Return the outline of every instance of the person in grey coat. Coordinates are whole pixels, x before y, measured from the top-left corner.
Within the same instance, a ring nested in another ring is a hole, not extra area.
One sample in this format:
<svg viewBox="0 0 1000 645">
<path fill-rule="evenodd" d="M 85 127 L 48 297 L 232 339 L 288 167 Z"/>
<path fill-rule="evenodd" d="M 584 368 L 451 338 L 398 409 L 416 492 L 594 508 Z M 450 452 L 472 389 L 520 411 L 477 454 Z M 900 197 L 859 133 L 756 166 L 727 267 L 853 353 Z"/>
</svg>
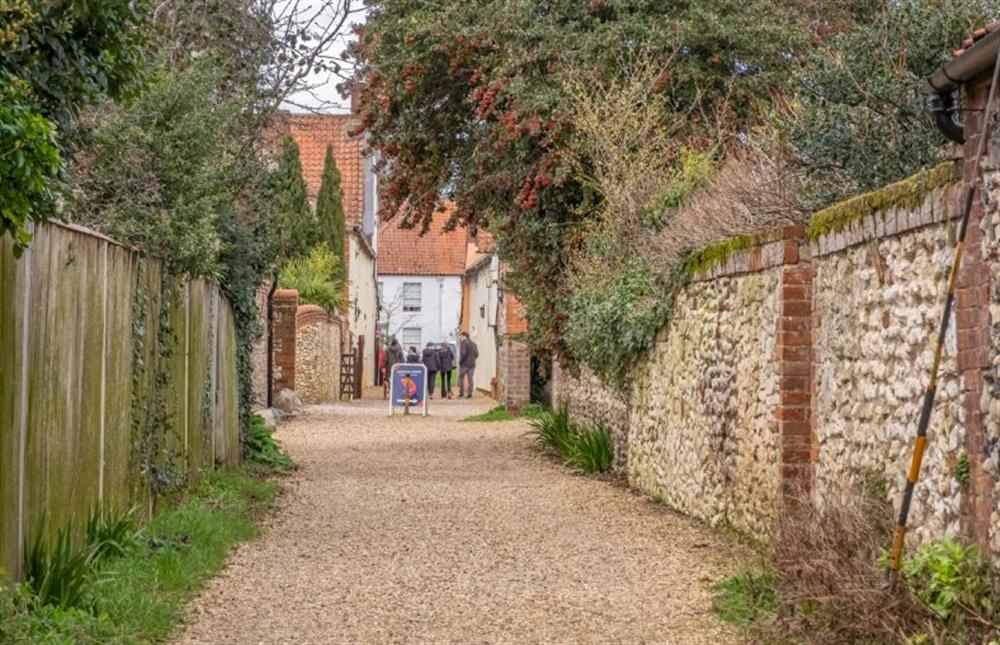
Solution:
<svg viewBox="0 0 1000 645">
<path fill-rule="evenodd" d="M 438 351 L 433 342 L 428 342 L 421 355 L 421 361 L 427 369 L 427 390 L 429 399 L 433 399 L 433 395 L 436 383 L 436 378 L 437 374 L 440 370 L 440 361 Z"/>
<path fill-rule="evenodd" d="M 472 398 L 474 390 L 474 375 L 476 363 L 478 356 L 478 347 L 469 337 L 468 332 L 462 332 L 459 350 L 459 397 Z"/>
<path fill-rule="evenodd" d="M 439 366 L 441 374 L 441 394 L 442 398 L 451 398 L 451 386 L 452 372 L 455 366 L 455 355 L 450 345 L 446 342 L 442 342 L 438 351 L 439 359 Z"/>
</svg>

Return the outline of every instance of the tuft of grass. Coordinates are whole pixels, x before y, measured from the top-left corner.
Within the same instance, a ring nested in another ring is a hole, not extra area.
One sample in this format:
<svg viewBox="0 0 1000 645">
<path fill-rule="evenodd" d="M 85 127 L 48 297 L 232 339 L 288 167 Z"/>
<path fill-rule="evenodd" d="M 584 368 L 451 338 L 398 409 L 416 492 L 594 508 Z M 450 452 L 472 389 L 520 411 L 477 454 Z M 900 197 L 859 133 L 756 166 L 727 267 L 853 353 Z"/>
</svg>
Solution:
<svg viewBox="0 0 1000 645">
<path fill-rule="evenodd" d="M 582 429 L 572 422 L 566 409 L 562 409 L 555 411 L 547 411 L 531 420 L 531 433 L 539 447 L 555 454 L 565 463 L 587 473 L 598 473 L 610 470 L 613 459 L 613 452 L 610 431 L 603 427 L 586 430 Z"/>
<path fill-rule="evenodd" d="M 42 606 L 53 606 L 64 610 L 83 606 L 85 602 L 85 589 L 92 572 L 89 549 L 75 545 L 72 535 L 72 528 L 69 524 L 60 529 L 54 542 L 50 544 L 44 522 L 38 528 L 36 537 L 30 548 L 26 548 L 25 567 L 26 586 L 30 590 L 36 604 Z"/>
<path fill-rule="evenodd" d="M 148 524 L 140 529 L 120 556 L 109 550 L 106 560 L 89 575 L 80 576 L 82 600 L 79 607 L 40 604 L 30 585 L 0 584 L 0 642 L 94 643 L 113 642 L 123 643 L 161 641 L 170 637 L 179 625 L 185 604 L 196 595 L 206 581 L 221 569 L 232 546 L 257 534 L 255 519 L 271 507 L 278 493 L 278 485 L 236 472 L 215 472 L 209 474 L 192 494 L 178 506 L 161 512 Z M 100 531 L 103 535 L 122 534 L 120 529 L 110 525 Z"/>
<path fill-rule="evenodd" d="M 272 431 L 266 424 L 264 420 L 259 414 L 255 414 L 252 419 L 246 442 L 244 444 L 244 458 L 248 465 L 255 468 L 276 473 L 286 472 L 294 467 L 294 463 L 288 455 L 283 452 L 273 437 Z"/>
<path fill-rule="evenodd" d="M 613 460 L 613 452 L 610 430 L 604 427 L 600 427 L 589 430 L 580 431 L 576 434 L 573 440 L 570 452 L 566 458 L 568 464 L 586 473 L 601 473 L 610 470 Z"/>
<path fill-rule="evenodd" d="M 567 409 L 561 409 L 543 414 L 530 422 L 531 427 L 530 434 L 534 436 L 536 443 L 540 448 L 554 453 L 565 461 L 571 452 L 574 436 L 577 432 L 577 427 L 571 422 Z"/>
<path fill-rule="evenodd" d="M 778 579 L 774 571 L 751 568 L 726 577 L 711 585 L 713 610 L 722 620 L 741 628 L 746 628 L 762 617 L 773 613 L 777 607 L 779 599 L 778 588 Z"/>
<path fill-rule="evenodd" d="M 504 406 L 500 405 L 493 408 L 487 412 L 481 414 L 468 417 L 464 419 L 465 421 L 478 422 L 488 422 L 507 421 L 516 418 L 513 414 L 506 410 Z"/>
<path fill-rule="evenodd" d="M 519 416 L 529 419 L 534 419 L 538 418 L 547 412 L 547 408 L 541 404 L 535 403 L 529 403 L 520 410 Z"/>
</svg>

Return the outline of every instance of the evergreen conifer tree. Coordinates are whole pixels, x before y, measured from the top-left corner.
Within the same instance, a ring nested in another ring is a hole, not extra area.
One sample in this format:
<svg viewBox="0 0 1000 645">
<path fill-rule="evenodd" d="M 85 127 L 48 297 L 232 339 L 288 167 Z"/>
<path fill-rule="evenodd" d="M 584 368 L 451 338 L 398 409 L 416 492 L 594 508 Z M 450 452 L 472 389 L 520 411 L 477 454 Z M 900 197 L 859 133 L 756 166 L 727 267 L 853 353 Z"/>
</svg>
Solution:
<svg viewBox="0 0 1000 645">
<path fill-rule="evenodd" d="M 326 242 L 333 253 L 340 259 L 339 266 L 344 266 L 346 224 L 341 187 L 340 175 L 335 162 L 332 146 L 327 146 L 324 167 L 316 204 L 316 219 L 320 232 L 321 240 Z"/>
<path fill-rule="evenodd" d="M 302 175 L 299 147 L 291 135 L 286 135 L 283 141 L 282 152 L 277 167 L 271 176 L 272 193 L 277 214 L 278 226 L 274 234 L 280 246 L 279 255 L 279 262 L 288 261 L 305 256 L 320 239 L 318 230 L 308 200 L 307 186 Z"/>
</svg>

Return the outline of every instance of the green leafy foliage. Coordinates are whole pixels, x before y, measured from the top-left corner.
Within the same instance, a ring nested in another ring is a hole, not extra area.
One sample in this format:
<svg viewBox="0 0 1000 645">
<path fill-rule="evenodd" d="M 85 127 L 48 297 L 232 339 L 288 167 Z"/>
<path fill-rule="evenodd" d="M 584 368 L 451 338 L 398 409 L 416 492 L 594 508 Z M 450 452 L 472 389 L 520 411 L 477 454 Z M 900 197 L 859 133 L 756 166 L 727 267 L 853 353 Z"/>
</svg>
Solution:
<svg viewBox="0 0 1000 645">
<path fill-rule="evenodd" d="M 249 432 L 244 443 L 244 460 L 270 471 L 277 472 L 284 472 L 291 469 L 294 465 L 290 457 L 282 450 L 273 437 L 272 432 L 261 416 L 255 414 L 252 419 Z"/>
<path fill-rule="evenodd" d="M 759 619 L 772 613 L 779 603 L 778 578 L 772 570 L 749 568 L 719 580 L 711 585 L 713 610 L 723 620 L 742 628 L 746 628 Z"/>
<path fill-rule="evenodd" d="M 55 194 L 60 188 L 64 157 L 78 147 L 77 118 L 81 108 L 105 97 L 123 96 L 139 80 L 141 25 L 147 3 L 128 0 L 89 1 L 85 0 L 55 0 L 47 2 L 26 2 L 22 0 L 0 0 L 0 235 L 12 234 L 19 250 L 29 242 L 28 223 L 42 221 L 56 212 Z"/>
<path fill-rule="evenodd" d="M 800 167 L 808 178 L 807 195 L 812 205 L 820 207 L 909 176 L 942 160 L 944 139 L 934 128 L 926 106 L 927 90 L 923 81 L 972 31 L 990 22 L 997 14 L 1000 4 L 989 0 L 909 0 L 901 2 L 873 2 L 869 0 L 854 0 L 831 7 L 826 34 L 798 57 L 802 63 L 796 69 L 798 115 L 780 114 Z"/>
<path fill-rule="evenodd" d="M 313 248 L 307 257 L 290 262 L 280 273 L 279 284 L 282 288 L 297 289 L 299 293 L 299 302 L 306 304 L 316 304 L 331 312 L 338 311 L 344 304 L 343 285 L 344 281 L 342 267 L 339 257 L 323 243 Z"/>
<path fill-rule="evenodd" d="M 901 573 L 910 591 L 941 619 L 960 618 L 969 612 L 992 615 L 996 609 L 989 562 L 976 546 L 963 546 L 950 537 L 940 541 L 922 544 L 913 555 L 905 557 Z"/>
<path fill-rule="evenodd" d="M 221 569 L 232 546 L 256 535 L 255 520 L 270 508 L 279 490 L 275 484 L 234 472 L 213 472 L 208 475 L 193 493 L 178 506 L 160 512 L 149 524 L 138 529 L 135 538 L 123 542 L 125 548 L 108 554 L 89 572 L 79 578 L 79 605 L 66 607 L 41 603 L 29 585 L 14 585 L 0 580 L 0 643 L 118 643 L 157 642 L 168 640 L 175 632 L 183 616 L 184 605 L 199 592 L 205 581 Z M 112 518 L 99 533 L 121 535 L 120 523 Z"/>
<path fill-rule="evenodd" d="M 556 1 L 542 4 L 491 0 L 437 3 L 403 0 L 374 6 L 355 51 L 361 92 L 360 117 L 387 175 L 380 196 L 382 218 L 400 216 L 407 225 L 426 225 L 444 199 L 456 200 L 455 219 L 472 226 L 488 226 L 511 269 L 507 283 L 528 309 L 530 342 L 536 353 L 552 352 L 574 362 L 582 344 L 568 345 L 566 338 L 591 307 L 598 309 L 595 292 L 574 300 L 567 278 L 578 269 L 570 260 L 588 232 L 582 224 L 597 218 L 604 199 L 586 179 L 594 157 L 577 155 L 575 121 L 562 78 L 571 75 L 584 85 L 610 84 L 631 72 L 626 61 L 637 52 L 660 65 L 658 80 L 649 90 L 649 105 L 665 106 L 663 122 L 638 124 L 645 132 L 662 127 L 673 141 L 675 153 L 684 147 L 692 152 L 690 167 L 671 168 L 669 158 L 662 170 L 677 179 L 675 188 L 657 195 L 663 206 L 679 203 L 684 192 L 704 177 L 694 160 L 708 161 L 715 145 L 730 133 L 744 132 L 761 120 L 762 109 L 786 86 L 786 71 L 796 63 L 787 54 L 807 41 L 798 7 L 763 1 L 678 3 L 649 0 Z M 649 293 L 649 280 L 633 271 L 623 288 Z M 651 329 L 661 310 L 636 314 Z M 649 340 L 629 341 L 626 347 L 645 347 Z M 590 341 L 606 337 L 610 328 L 604 327 Z M 628 272 L 626 267 L 612 266 L 607 273 Z"/>
<path fill-rule="evenodd" d="M 970 479 L 970 467 L 968 453 L 963 452 L 955 465 L 953 472 L 953 476 L 958 483 L 963 486 L 968 486 Z"/>
<path fill-rule="evenodd" d="M 341 179 L 335 160 L 332 146 L 327 146 L 322 177 L 320 187 L 317 194 L 316 209 L 316 218 L 319 234 L 326 244 L 328 248 L 334 252 L 340 260 L 340 267 L 344 267 L 346 224 L 341 187 Z"/>
</svg>

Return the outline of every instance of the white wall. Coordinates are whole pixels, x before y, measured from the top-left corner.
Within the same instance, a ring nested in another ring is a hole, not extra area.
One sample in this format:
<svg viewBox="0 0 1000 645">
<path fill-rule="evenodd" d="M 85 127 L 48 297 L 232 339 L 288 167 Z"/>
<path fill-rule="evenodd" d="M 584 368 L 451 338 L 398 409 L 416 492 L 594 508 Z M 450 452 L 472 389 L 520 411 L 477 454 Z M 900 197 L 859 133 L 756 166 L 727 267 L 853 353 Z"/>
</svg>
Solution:
<svg viewBox="0 0 1000 645">
<path fill-rule="evenodd" d="M 461 278 L 457 276 L 414 276 L 380 275 L 378 279 L 382 285 L 380 324 L 388 323 L 388 334 L 396 336 L 404 345 L 403 328 L 417 328 L 421 329 L 420 350 L 429 342 L 439 343 L 443 340 L 457 345 L 461 308 Z M 403 312 L 403 283 L 419 283 L 421 287 L 421 310 L 417 312 Z"/>
<path fill-rule="evenodd" d="M 494 254 L 491 261 L 468 279 L 469 292 L 468 327 L 471 340 L 476 343 L 479 351 L 475 377 L 477 389 L 491 390 L 491 381 L 497 374 L 497 346 L 496 342 L 497 302 L 497 287 L 496 282 L 499 271 L 499 261 Z"/>
<path fill-rule="evenodd" d="M 374 383 L 373 351 L 378 313 L 376 305 L 376 286 L 374 270 L 374 260 L 367 252 L 354 234 L 349 237 L 348 292 L 349 301 L 346 316 L 349 328 L 355 337 L 365 335 L 365 345 L 364 368 L 361 385 L 368 387 Z"/>
</svg>

